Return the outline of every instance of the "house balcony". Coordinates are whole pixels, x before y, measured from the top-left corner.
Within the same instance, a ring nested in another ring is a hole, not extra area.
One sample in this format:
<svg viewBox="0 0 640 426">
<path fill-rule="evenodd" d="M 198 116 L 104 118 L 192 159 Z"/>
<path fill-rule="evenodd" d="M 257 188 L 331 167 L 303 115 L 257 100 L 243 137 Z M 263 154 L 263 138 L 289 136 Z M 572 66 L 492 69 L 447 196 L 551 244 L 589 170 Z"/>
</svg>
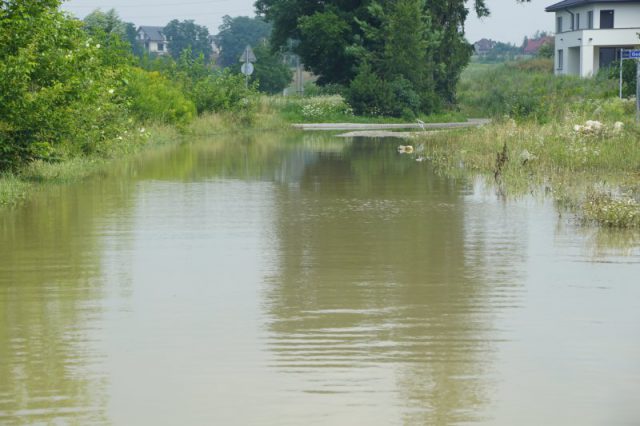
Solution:
<svg viewBox="0 0 640 426">
<path fill-rule="evenodd" d="M 640 45 L 640 39 L 638 39 L 638 28 L 618 28 L 616 29 L 587 29 L 563 32 L 556 34 L 555 39 L 556 58 L 555 65 L 555 74 L 573 75 L 588 77 L 595 75 L 602 68 L 608 66 L 619 57 L 620 48 L 630 49 Z"/>
</svg>

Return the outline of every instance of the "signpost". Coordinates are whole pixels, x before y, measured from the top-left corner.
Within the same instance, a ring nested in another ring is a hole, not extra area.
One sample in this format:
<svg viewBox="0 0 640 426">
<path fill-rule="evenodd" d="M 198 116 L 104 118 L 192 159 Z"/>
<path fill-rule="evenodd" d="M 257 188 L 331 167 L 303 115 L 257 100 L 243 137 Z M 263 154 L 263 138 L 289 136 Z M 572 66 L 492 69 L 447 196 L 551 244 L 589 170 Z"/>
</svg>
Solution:
<svg viewBox="0 0 640 426">
<path fill-rule="evenodd" d="M 620 68 L 620 72 L 619 95 L 622 99 L 622 79 L 623 61 L 625 60 L 632 59 L 636 60 L 636 122 L 640 122 L 640 60 L 640 50 L 621 49 Z"/>
<path fill-rule="evenodd" d="M 640 50 L 621 49 L 621 53 L 622 59 L 640 59 Z"/>
<path fill-rule="evenodd" d="M 241 71 L 245 76 L 245 82 L 247 88 L 248 86 L 248 80 L 250 75 L 254 72 L 254 67 L 252 63 L 258 61 L 250 45 L 247 45 L 244 51 L 239 60 L 243 63 L 241 67 Z"/>
</svg>

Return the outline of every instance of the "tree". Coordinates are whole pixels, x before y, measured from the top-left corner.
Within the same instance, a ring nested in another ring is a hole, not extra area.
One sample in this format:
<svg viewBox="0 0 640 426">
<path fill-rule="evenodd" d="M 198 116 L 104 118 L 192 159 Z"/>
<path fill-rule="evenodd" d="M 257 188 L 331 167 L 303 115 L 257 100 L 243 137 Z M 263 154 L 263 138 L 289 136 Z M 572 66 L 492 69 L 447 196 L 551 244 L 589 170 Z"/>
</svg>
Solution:
<svg viewBox="0 0 640 426">
<path fill-rule="evenodd" d="M 553 58 L 555 53 L 555 38 L 551 38 L 550 40 L 546 42 L 540 47 L 538 51 L 537 56 L 543 58 Z"/>
<path fill-rule="evenodd" d="M 181 22 L 177 20 L 171 20 L 163 30 L 164 35 L 168 38 L 168 46 L 169 52 L 173 58 L 177 60 L 185 49 L 190 49 L 192 55 L 195 58 L 202 54 L 207 62 L 211 59 L 212 48 L 208 30 L 206 27 L 195 24 L 193 20 L 186 20 Z"/>
<path fill-rule="evenodd" d="M 119 63 L 111 63 L 106 59 L 112 56 L 107 47 L 89 37 L 82 27 L 82 23 L 60 12 L 58 1 L 5 1 L 0 8 L 0 169 L 10 168 L 35 159 L 54 159 L 69 153 L 84 153 L 98 148 L 101 142 L 114 137 L 123 129 L 125 118 L 125 102 L 121 95 L 123 83 L 122 70 Z"/>
<path fill-rule="evenodd" d="M 353 80 L 364 62 L 370 64 L 372 72 L 384 80 L 399 78 L 409 81 L 424 99 L 442 99 L 448 102 L 454 101 L 456 85 L 463 67 L 467 64 L 472 52 L 472 47 L 464 38 L 464 24 L 469 13 L 466 6 L 467 0 L 435 0 L 427 2 L 420 0 L 372 0 L 364 2 L 355 0 L 328 0 L 321 2 L 311 2 L 304 0 L 256 0 L 257 11 L 274 25 L 271 40 L 275 47 L 286 45 L 288 39 L 300 40 L 295 50 L 301 57 L 306 67 L 319 76 L 319 84 L 335 83 L 348 84 Z M 478 17 L 487 16 L 489 11 L 483 0 L 473 0 L 473 7 Z M 430 100 L 423 107 L 429 106 Z"/>
<path fill-rule="evenodd" d="M 112 53 L 112 61 L 120 62 L 128 59 L 130 52 L 140 56 L 143 50 L 139 41 L 137 40 L 135 28 L 133 24 L 122 21 L 115 10 L 111 9 L 106 12 L 96 9 L 83 19 L 84 27 L 85 31 L 94 39 L 98 41 L 104 46 L 109 47 L 108 51 Z"/>
<path fill-rule="evenodd" d="M 240 17 L 231 17 L 227 15 L 223 17 L 223 23 L 219 28 L 219 33 L 213 38 L 221 50 L 220 56 L 218 59 L 218 64 L 224 67 L 233 66 L 237 64 L 240 56 L 247 45 L 256 46 L 262 43 L 270 37 L 272 26 L 259 17 L 252 18 L 240 16 Z"/>
<path fill-rule="evenodd" d="M 257 60 L 255 66 L 255 70 L 251 77 L 253 81 L 258 81 L 258 91 L 274 94 L 279 93 L 291 83 L 293 73 L 289 66 L 283 63 L 283 59 L 281 54 L 275 53 L 271 50 L 267 44 L 260 44 L 254 50 Z"/>
</svg>

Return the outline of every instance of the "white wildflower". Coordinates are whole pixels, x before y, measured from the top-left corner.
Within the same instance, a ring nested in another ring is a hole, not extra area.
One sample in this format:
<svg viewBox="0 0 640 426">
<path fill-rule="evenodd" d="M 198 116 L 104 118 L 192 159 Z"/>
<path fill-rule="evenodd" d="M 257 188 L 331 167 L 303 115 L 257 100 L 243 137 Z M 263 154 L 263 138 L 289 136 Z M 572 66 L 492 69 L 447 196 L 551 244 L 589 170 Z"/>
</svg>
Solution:
<svg viewBox="0 0 640 426">
<path fill-rule="evenodd" d="M 602 129 L 603 125 L 600 121 L 595 120 L 587 120 L 585 124 L 587 128 L 594 130 L 594 131 L 598 131 Z"/>
<path fill-rule="evenodd" d="M 620 132 L 622 131 L 624 127 L 624 123 L 619 121 L 618 121 L 614 123 L 614 131 L 616 132 Z"/>
<path fill-rule="evenodd" d="M 114 89 L 109 89 L 108 92 L 109 94 L 113 94 L 114 93 Z"/>
</svg>

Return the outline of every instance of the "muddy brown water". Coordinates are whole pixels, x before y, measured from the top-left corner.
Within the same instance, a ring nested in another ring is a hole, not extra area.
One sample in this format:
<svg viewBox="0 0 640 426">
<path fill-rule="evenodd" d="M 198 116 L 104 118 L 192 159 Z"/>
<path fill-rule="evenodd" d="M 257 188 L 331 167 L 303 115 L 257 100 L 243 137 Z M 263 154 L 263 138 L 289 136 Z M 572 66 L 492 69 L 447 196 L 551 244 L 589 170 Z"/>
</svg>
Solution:
<svg viewBox="0 0 640 426">
<path fill-rule="evenodd" d="M 634 232 L 613 232 L 580 226 L 543 196 L 503 200 L 493 189 L 473 180 L 453 180 L 437 175 L 429 163 L 396 153 L 395 141 L 358 139 L 346 142 L 323 134 L 244 136 L 203 140 L 157 151 L 117 166 L 100 176 L 79 184 L 47 187 L 21 208 L 0 211 L 0 424 L 229 425 L 640 425 L 640 238 Z"/>
</svg>

